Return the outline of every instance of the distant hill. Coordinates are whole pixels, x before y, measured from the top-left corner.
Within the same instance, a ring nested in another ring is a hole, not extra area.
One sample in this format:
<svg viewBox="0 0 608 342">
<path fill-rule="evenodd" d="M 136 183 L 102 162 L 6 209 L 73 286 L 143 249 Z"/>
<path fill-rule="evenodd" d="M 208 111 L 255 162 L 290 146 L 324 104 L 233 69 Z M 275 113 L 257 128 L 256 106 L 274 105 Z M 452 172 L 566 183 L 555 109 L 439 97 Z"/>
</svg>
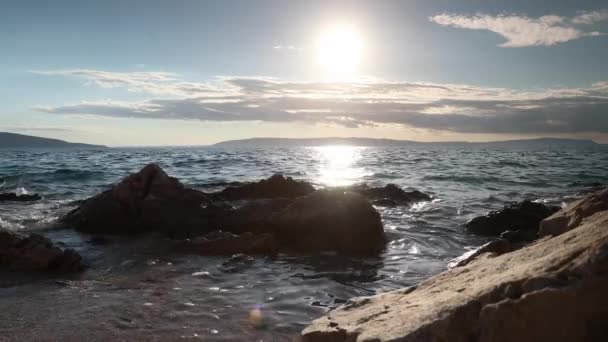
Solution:
<svg viewBox="0 0 608 342">
<path fill-rule="evenodd" d="M 95 145 L 79 143 L 72 143 L 61 140 L 38 137 L 13 133 L 4 132 L 0 132 L 0 148 L 107 148 L 106 146 L 100 145 Z"/>
<path fill-rule="evenodd" d="M 547 138 L 485 142 L 420 142 L 404 140 L 364 138 L 345 138 L 329 137 L 327 138 L 256 138 L 237 140 L 231 140 L 218 143 L 212 146 L 225 147 L 284 147 L 307 146 L 345 145 L 358 146 L 402 146 L 435 145 L 465 146 L 470 145 L 506 147 L 546 147 L 573 146 L 586 147 L 600 145 L 591 140 Z"/>
</svg>

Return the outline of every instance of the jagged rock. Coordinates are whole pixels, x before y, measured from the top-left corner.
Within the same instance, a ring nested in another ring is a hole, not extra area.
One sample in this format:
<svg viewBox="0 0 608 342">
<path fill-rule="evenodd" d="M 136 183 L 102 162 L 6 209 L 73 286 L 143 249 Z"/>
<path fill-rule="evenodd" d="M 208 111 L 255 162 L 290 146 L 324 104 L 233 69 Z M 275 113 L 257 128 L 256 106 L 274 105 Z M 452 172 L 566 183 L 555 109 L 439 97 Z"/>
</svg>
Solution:
<svg viewBox="0 0 608 342">
<path fill-rule="evenodd" d="M 332 250 L 350 253 L 375 253 L 381 251 L 386 243 L 380 215 L 364 197 L 355 193 L 347 192 L 340 190 L 319 190 L 309 195 L 298 198 L 284 210 L 272 216 L 269 223 L 273 233 L 281 244 L 297 250 L 312 251 Z"/>
<path fill-rule="evenodd" d="M 432 198 L 426 194 L 416 190 L 407 192 L 394 184 L 388 184 L 383 187 L 370 187 L 365 184 L 362 184 L 345 187 L 345 190 L 357 193 L 373 201 L 373 204 L 383 206 L 387 206 L 408 205 L 415 202 L 432 200 Z"/>
<path fill-rule="evenodd" d="M 374 341 L 448 341 L 453 342 L 552 341 L 604 341 L 608 340 L 608 279 L 608 211 L 603 211 L 586 218 L 579 226 L 556 237 L 546 237 L 518 250 L 495 257 L 480 259 L 465 266 L 452 269 L 422 282 L 415 290 L 407 289 L 389 292 L 373 296 L 354 299 L 316 320 L 301 333 L 303 342 Z"/>
<path fill-rule="evenodd" d="M 50 240 L 43 236 L 36 234 L 31 234 L 27 236 L 13 232 L 4 229 L 0 229 L 0 267 L 15 271 L 45 271 L 68 272 L 76 272 L 84 269 L 81 256 L 73 250 L 69 249 L 62 250 L 54 245 Z"/>
<path fill-rule="evenodd" d="M 185 237 L 201 236 L 217 229 L 240 235 L 249 232 L 255 234 L 228 238 L 215 242 L 218 246 L 217 254 L 224 248 L 232 251 L 227 253 L 250 253 L 250 244 L 260 239 L 259 234 L 270 234 L 277 239 L 281 248 L 315 252 L 329 250 L 353 253 L 368 253 L 380 251 L 384 246 L 384 234 L 379 214 L 365 198 L 357 194 L 340 190 L 315 191 L 310 184 L 277 175 L 257 183 L 252 183 L 216 194 L 207 195 L 199 191 L 187 189 L 174 178 L 168 177 L 158 165 L 150 164 L 137 173 L 128 177 L 112 188 L 87 200 L 63 218 L 64 222 L 80 231 L 94 233 L 135 233 L 151 231 L 160 231 L 176 237 Z M 243 205 L 236 208 L 220 199 L 235 199 L 252 198 Z M 275 249 L 266 237 L 263 244 L 254 248 Z M 214 251 L 211 241 L 204 248 Z M 258 197 L 275 197 L 262 199 Z"/>
<path fill-rule="evenodd" d="M 608 210 L 608 189 L 605 189 L 591 194 L 579 200 L 572 202 L 565 208 L 545 219 L 540 223 L 539 234 L 540 236 L 555 235 L 561 234 L 577 226 L 585 218 L 599 211 Z"/>
<path fill-rule="evenodd" d="M 195 235 L 213 230 L 209 225 L 209 217 L 217 214 L 218 208 L 206 209 L 208 198 L 204 193 L 194 190 L 185 188 L 177 179 L 170 177 L 156 164 L 149 164 L 140 171 L 127 177 L 112 188 L 84 201 L 78 208 L 70 212 L 63 218 L 64 222 L 83 232 L 124 234 L 151 231 L 161 231 L 179 235 Z"/>
<path fill-rule="evenodd" d="M 489 257 L 493 257 L 501 255 L 510 252 L 514 249 L 512 245 L 507 239 L 500 239 L 494 240 L 466 253 L 459 257 L 451 261 L 448 265 L 449 268 L 459 267 L 464 266 L 479 258 L 481 255 L 485 255 Z"/>
<path fill-rule="evenodd" d="M 247 183 L 242 185 L 229 187 L 220 192 L 212 195 L 217 199 L 230 200 L 256 199 L 267 198 L 294 198 L 306 195 L 315 191 L 314 187 L 309 183 L 302 181 L 297 181 L 288 176 L 287 178 L 280 174 L 276 174 L 269 178 L 253 183 Z"/>
<path fill-rule="evenodd" d="M 487 236 L 498 236 L 502 233 L 508 230 L 517 230 L 537 232 L 541 221 L 545 218 L 556 212 L 559 208 L 545 205 L 541 203 L 537 203 L 528 200 L 507 206 L 500 210 L 492 211 L 486 215 L 477 217 L 465 224 L 467 231 L 475 234 Z"/>
<path fill-rule="evenodd" d="M 208 234 L 202 237 L 198 237 L 191 240 L 187 247 L 187 249 L 197 253 L 211 255 L 230 255 L 242 253 L 243 254 L 254 254 L 275 255 L 278 251 L 278 244 L 275 238 L 270 234 L 263 234 L 255 235 L 249 232 L 238 235 L 232 234 L 227 232 L 217 231 Z"/>
<path fill-rule="evenodd" d="M 15 193 L 0 193 L 0 202 L 5 201 L 16 201 L 21 202 L 36 201 L 41 199 L 41 196 L 37 194 L 31 194 L 33 195 L 26 194 L 18 195 Z"/>
</svg>

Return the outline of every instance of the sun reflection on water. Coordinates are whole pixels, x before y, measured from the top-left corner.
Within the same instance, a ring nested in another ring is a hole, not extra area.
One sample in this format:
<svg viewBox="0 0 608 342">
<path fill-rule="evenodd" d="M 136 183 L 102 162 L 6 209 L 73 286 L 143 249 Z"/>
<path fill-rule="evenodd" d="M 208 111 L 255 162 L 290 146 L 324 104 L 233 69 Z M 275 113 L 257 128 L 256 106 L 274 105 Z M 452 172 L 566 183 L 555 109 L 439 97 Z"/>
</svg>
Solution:
<svg viewBox="0 0 608 342">
<path fill-rule="evenodd" d="M 327 186 L 345 186 L 361 182 L 367 174 L 365 168 L 357 165 L 357 162 L 361 159 L 361 155 L 365 147 L 349 146 L 320 146 L 311 148 L 316 152 L 319 162 L 319 174 L 317 182 Z"/>
</svg>

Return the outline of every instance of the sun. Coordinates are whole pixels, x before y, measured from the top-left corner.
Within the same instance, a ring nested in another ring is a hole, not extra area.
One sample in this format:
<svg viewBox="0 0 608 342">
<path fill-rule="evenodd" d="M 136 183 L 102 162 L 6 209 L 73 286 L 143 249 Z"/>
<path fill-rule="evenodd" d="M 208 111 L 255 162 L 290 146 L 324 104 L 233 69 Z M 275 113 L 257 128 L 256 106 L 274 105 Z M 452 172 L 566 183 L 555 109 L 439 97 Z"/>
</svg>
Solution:
<svg viewBox="0 0 608 342">
<path fill-rule="evenodd" d="M 337 74 L 352 74 L 356 72 L 362 58 L 362 43 L 359 35 L 352 27 L 339 27 L 323 32 L 320 36 L 317 49 L 317 53 L 318 61 L 322 68 L 327 72 Z"/>
</svg>

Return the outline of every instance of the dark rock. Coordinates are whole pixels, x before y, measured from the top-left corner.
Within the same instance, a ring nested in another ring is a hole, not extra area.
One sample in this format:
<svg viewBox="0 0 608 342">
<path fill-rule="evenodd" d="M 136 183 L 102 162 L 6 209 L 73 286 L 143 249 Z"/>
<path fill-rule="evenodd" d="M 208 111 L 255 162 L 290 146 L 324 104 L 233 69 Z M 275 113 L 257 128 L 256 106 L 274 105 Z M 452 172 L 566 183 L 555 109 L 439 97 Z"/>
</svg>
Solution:
<svg viewBox="0 0 608 342">
<path fill-rule="evenodd" d="M 381 219 L 379 214 L 363 196 L 354 193 L 337 190 L 319 190 L 307 196 L 298 198 L 284 210 L 272 216 L 270 223 L 274 234 L 282 246 L 305 251 L 321 251 L 330 250 L 351 253 L 376 253 L 382 250 L 385 244 L 385 238 Z"/>
<path fill-rule="evenodd" d="M 231 186 L 218 193 L 212 194 L 216 199 L 229 200 L 231 201 L 247 199 L 276 198 L 291 198 L 291 199 L 309 194 L 315 191 L 314 187 L 309 183 L 302 181 L 297 181 L 289 177 L 285 178 L 282 174 L 276 174 L 269 178 L 253 183 L 248 183 L 238 186 Z"/>
<path fill-rule="evenodd" d="M 539 227 L 539 223 L 545 218 L 559 210 L 559 207 L 547 206 L 541 203 L 537 203 L 527 200 L 509 206 L 505 206 L 503 209 L 491 212 L 484 216 L 477 217 L 465 224 L 467 231 L 476 234 L 487 236 L 498 236 L 505 231 L 510 230 L 517 230 L 537 232 Z"/>
<path fill-rule="evenodd" d="M 187 189 L 175 179 L 167 176 L 161 168 L 154 164 L 150 164 L 137 173 L 128 177 L 112 188 L 85 201 L 82 205 L 65 216 L 62 221 L 82 232 L 110 234 L 128 234 L 153 231 L 162 232 L 174 237 L 189 237 L 200 236 L 219 229 L 239 236 L 226 236 L 210 242 L 210 235 L 199 240 L 199 253 L 257 253 L 272 254 L 277 251 L 276 240 L 281 248 L 294 249 L 305 251 L 336 251 L 352 253 L 373 253 L 383 249 L 385 240 L 380 215 L 363 196 L 342 190 L 331 190 L 315 191 L 311 185 L 278 175 L 257 183 L 252 183 L 236 188 L 229 188 L 222 192 L 208 195 L 198 191 Z M 249 198 L 245 204 L 239 201 L 236 208 L 223 200 L 237 200 Z"/>
<path fill-rule="evenodd" d="M 240 253 L 245 254 L 254 254 L 275 255 L 278 251 L 278 244 L 275 238 L 270 234 L 263 234 L 255 235 L 249 232 L 237 235 L 226 232 L 218 231 L 191 240 L 187 247 L 190 250 L 197 253 L 211 255 L 231 255 Z"/>
<path fill-rule="evenodd" d="M 0 202 L 5 201 L 16 201 L 21 202 L 36 201 L 41 199 L 41 195 L 35 194 L 30 195 L 28 194 L 18 195 L 15 193 L 0 193 Z"/>
<path fill-rule="evenodd" d="M 242 271 L 252 266 L 255 261 L 254 257 L 244 254 L 235 254 L 221 264 L 219 268 L 222 272 L 227 273 L 237 273 Z"/>
<path fill-rule="evenodd" d="M 525 230 L 517 230 L 515 231 L 511 230 L 507 230 L 500 234 L 500 238 L 508 241 L 515 244 L 531 242 L 537 238 L 537 232 L 532 230 L 527 231 Z"/>
<path fill-rule="evenodd" d="M 347 187 L 344 188 L 345 190 L 357 193 L 373 201 L 373 204 L 384 206 L 408 205 L 420 201 L 428 201 L 432 199 L 431 197 L 417 190 L 407 192 L 394 184 L 388 184 L 383 187 L 370 187 L 365 184 L 360 184 Z"/>
<path fill-rule="evenodd" d="M 42 271 L 73 272 L 82 271 L 84 267 L 81 256 L 73 250 L 69 249 L 62 250 L 54 245 L 50 240 L 43 236 L 36 234 L 31 234 L 27 236 L 6 230 L 2 229 L 0 232 L 0 267 L 15 271 Z"/>
<path fill-rule="evenodd" d="M 140 171 L 127 177 L 112 188 L 86 200 L 81 206 L 70 212 L 63 218 L 64 222 L 83 232 L 119 234 L 125 234 L 149 231 L 160 231 L 178 235 L 196 235 L 213 230 L 209 225 L 209 209 L 204 210 L 208 203 L 208 198 L 204 193 L 194 190 L 185 188 L 177 179 L 170 177 L 156 164 L 149 164 Z"/>
</svg>

